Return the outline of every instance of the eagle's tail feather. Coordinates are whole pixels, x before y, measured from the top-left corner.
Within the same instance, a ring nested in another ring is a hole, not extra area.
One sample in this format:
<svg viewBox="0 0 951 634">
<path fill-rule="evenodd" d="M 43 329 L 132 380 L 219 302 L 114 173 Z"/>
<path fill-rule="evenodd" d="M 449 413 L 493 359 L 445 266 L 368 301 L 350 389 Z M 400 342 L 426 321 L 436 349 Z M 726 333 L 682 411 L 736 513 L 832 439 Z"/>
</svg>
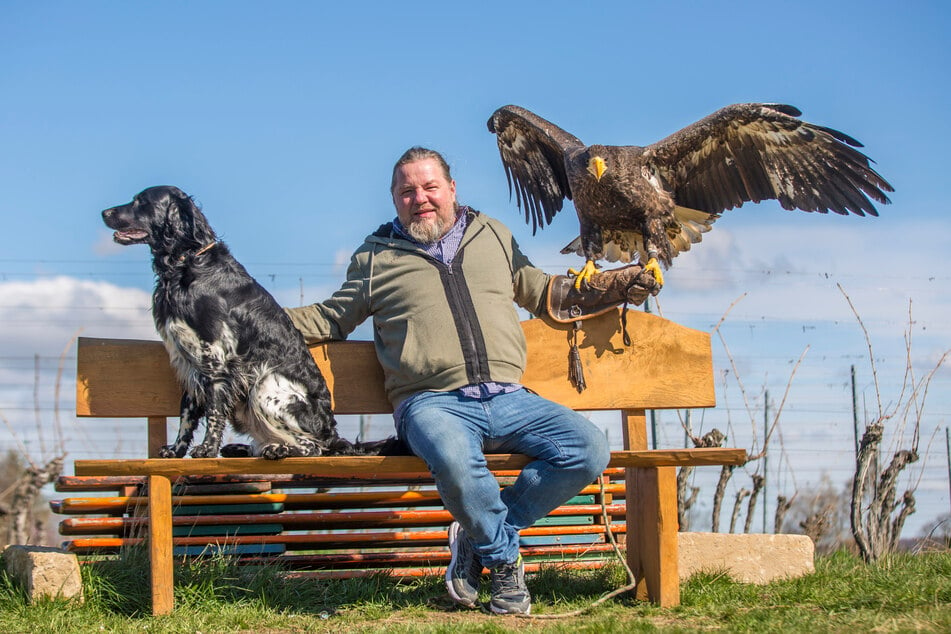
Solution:
<svg viewBox="0 0 951 634">
<path fill-rule="evenodd" d="M 711 229 L 714 222 L 719 218 L 719 214 L 712 214 L 689 208 L 677 206 L 674 210 L 675 224 L 668 227 L 667 236 L 673 251 L 672 256 L 674 257 L 680 253 L 690 250 L 692 244 L 699 243 L 702 239 L 702 234 L 707 232 Z"/>
</svg>

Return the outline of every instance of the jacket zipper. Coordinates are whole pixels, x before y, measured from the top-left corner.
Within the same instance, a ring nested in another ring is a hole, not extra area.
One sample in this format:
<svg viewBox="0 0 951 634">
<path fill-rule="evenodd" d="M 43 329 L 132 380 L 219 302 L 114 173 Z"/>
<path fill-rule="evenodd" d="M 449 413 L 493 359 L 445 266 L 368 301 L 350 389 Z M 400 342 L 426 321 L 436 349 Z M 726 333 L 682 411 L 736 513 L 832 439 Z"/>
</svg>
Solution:
<svg viewBox="0 0 951 634">
<path fill-rule="evenodd" d="M 464 357 L 466 364 L 471 366 L 472 371 L 467 373 L 472 383 L 482 383 L 489 379 L 483 375 L 483 370 L 480 360 L 479 347 L 473 335 L 472 323 L 460 285 L 465 283 L 463 278 L 455 274 L 455 259 L 452 263 L 446 264 L 439 262 L 445 269 L 448 275 L 447 290 L 449 294 L 450 310 L 457 318 L 459 327 L 457 328 Z M 453 310 L 454 306 L 458 310 Z"/>
</svg>

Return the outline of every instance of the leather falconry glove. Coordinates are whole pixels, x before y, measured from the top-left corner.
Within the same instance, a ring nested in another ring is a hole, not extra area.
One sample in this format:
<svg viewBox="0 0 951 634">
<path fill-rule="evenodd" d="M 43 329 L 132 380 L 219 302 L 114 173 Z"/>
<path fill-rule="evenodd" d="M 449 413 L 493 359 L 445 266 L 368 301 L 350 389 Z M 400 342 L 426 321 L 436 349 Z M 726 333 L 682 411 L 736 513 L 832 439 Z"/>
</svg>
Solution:
<svg viewBox="0 0 951 634">
<path fill-rule="evenodd" d="M 569 380 L 580 394 L 586 387 L 577 339 L 583 320 L 600 315 L 622 304 L 621 323 L 625 346 L 631 344 L 626 328 L 626 312 L 627 304 L 641 305 L 649 296 L 656 296 L 662 288 L 655 277 L 637 263 L 620 268 L 596 273 L 578 290 L 574 288 L 574 280 L 567 276 L 553 276 L 549 281 L 546 309 L 551 318 L 558 322 L 573 324 L 572 339 L 569 355 Z"/>
<path fill-rule="evenodd" d="M 559 275 L 551 278 L 549 282 L 547 309 L 550 316 L 558 322 L 567 323 L 600 315 L 621 304 L 628 303 L 636 305 L 642 304 L 648 296 L 656 296 L 662 288 L 655 278 L 640 265 L 629 265 L 621 268 L 599 272 L 594 275 L 578 291 L 574 287 L 574 281 L 571 277 Z"/>
</svg>

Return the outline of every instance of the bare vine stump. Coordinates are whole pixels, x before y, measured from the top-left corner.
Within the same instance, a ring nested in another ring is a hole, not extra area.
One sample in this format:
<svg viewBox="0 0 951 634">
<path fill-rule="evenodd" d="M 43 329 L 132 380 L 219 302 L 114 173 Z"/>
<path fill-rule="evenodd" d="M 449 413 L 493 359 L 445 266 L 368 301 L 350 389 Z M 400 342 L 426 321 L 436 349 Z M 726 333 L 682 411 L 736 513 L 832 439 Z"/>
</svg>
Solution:
<svg viewBox="0 0 951 634">
<path fill-rule="evenodd" d="M 3 558 L 6 570 L 12 581 L 22 588 L 31 603 L 42 597 L 74 599 L 83 602 L 83 590 L 77 555 L 56 548 L 35 546 L 10 545 L 3 551 Z"/>
</svg>

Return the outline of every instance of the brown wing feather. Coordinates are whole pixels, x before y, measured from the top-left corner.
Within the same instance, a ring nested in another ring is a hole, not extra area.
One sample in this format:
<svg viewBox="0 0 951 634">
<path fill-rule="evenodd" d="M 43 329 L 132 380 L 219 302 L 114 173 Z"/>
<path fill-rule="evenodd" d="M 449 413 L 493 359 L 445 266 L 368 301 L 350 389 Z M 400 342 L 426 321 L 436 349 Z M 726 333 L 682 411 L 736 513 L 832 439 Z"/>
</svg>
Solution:
<svg viewBox="0 0 951 634">
<path fill-rule="evenodd" d="M 562 209 L 564 200 L 572 198 L 565 167 L 565 153 L 571 150 L 581 149 L 585 146 L 580 140 L 548 121 L 521 107 L 510 105 L 499 108 L 487 121 L 489 131 L 496 134 L 499 149 L 509 186 L 510 196 L 514 189 L 518 206 L 524 211 L 526 223 L 531 224 L 533 233 L 551 222 L 555 214 Z"/>
<path fill-rule="evenodd" d="M 716 214 L 749 202 L 777 199 L 784 208 L 808 211 L 879 215 L 870 199 L 883 204 L 890 202 L 885 193 L 894 190 L 870 165 L 870 159 L 854 147 L 862 147 L 858 141 L 839 131 L 805 122 L 797 118 L 801 113 L 795 107 L 776 104 L 736 104 L 724 108 L 645 149 L 647 163 L 672 191 L 676 204 Z"/>
</svg>

